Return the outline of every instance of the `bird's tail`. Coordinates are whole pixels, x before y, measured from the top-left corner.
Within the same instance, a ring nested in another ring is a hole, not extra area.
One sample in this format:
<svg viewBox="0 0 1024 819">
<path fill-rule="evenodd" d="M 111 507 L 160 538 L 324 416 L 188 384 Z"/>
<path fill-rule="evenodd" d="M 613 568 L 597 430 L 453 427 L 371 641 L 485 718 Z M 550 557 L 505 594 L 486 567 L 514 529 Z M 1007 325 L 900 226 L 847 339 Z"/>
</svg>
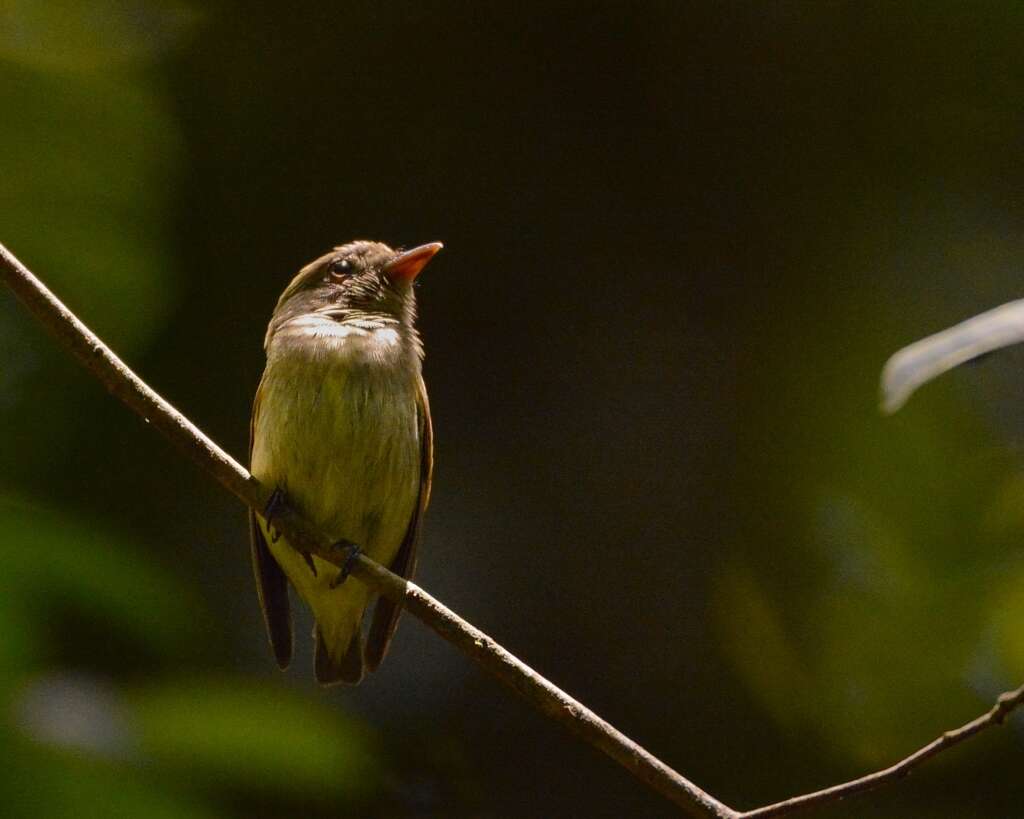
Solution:
<svg viewBox="0 0 1024 819">
<path fill-rule="evenodd" d="M 369 589 L 356 580 L 350 578 L 341 585 L 331 587 L 340 569 L 318 557 L 312 555 L 313 569 L 300 553 L 291 547 L 284 538 L 276 539 L 267 535 L 266 544 L 294 588 L 311 609 L 316 621 L 313 634 L 315 650 L 315 673 L 317 681 L 325 685 L 343 683 L 354 685 L 360 682 L 364 674 L 365 663 L 363 653 L 362 622 L 370 595 Z M 265 530 L 265 523 L 260 519 L 261 530 Z"/>
<path fill-rule="evenodd" d="M 354 685 L 361 681 L 365 668 L 362 622 L 369 599 L 369 590 L 359 582 L 350 579 L 336 588 L 330 588 L 330 582 L 337 574 L 338 568 L 314 557 L 317 564 L 317 582 L 314 587 L 307 590 L 307 600 L 316 619 L 314 630 L 315 660 L 314 664 L 316 680 L 323 685 L 342 683 Z"/>
<path fill-rule="evenodd" d="M 314 628 L 314 668 L 317 682 L 326 686 L 340 683 L 355 685 L 360 683 L 364 674 L 364 658 L 362 634 L 360 629 L 353 630 L 348 640 L 347 647 L 340 653 L 337 649 L 338 643 L 334 643 L 331 649 L 318 624 Z"/>
</svg>

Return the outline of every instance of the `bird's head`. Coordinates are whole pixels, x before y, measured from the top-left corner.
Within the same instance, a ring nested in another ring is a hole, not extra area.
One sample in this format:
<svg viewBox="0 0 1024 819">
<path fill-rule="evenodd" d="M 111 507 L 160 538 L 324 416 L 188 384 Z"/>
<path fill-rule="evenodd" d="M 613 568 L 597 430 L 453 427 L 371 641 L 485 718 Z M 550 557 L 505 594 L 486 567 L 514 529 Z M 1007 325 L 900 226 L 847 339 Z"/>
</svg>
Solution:
<svg viewBox="0 0 1024 819">
<path fill-rule="evenodd" d="M 267 334 L 267 345 L 279 329 L 289 324 L 331 321 L 341 323 L 363 324 L 381 322 L 411 329 L 415 320 L 415 298 L 413 284 L 420 271 L 443 246 L 439 243 L 430 243 L 407 250 L 395 250 L 382 243 L 360 240 L 338 247 L 302 268 L 282 294 L 275 309 Z"/>
</svg>

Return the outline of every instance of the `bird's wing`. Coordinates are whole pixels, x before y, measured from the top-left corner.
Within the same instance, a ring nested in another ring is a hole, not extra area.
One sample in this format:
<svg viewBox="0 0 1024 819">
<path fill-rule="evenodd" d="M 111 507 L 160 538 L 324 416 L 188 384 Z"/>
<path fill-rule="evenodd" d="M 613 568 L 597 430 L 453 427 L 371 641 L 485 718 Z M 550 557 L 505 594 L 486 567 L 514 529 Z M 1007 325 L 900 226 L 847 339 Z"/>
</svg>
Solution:
<svg viewBox="0 0 1024 819">
<path fill-rule="evenodd" d="M 249 519 L 251 554 L 258 595 L 268 635 L 277 663 L 283 671 L 291 662 L 293 638 L 291 617 L 286 575 L 270 552 L 262 529 L 254 511 L 249 508 Z M 254 435 L 261 402 L 262 380 L 255 396 L 251 417 L 249 454 L 251 463 Z"/>
<path fill-rule="evenodd" d="M 417 549 L 422 523 L 430 497 L 433 467 L 433 431 L 429 405 L 424 383 L 421 376 L 418 385 L 418 413 L 421 444 L 420 483 L 418 502 L 397 555 L 389 567 L 391 571 L 410 580 L 415 570 Z M 366 648 L 365 657 L 369 671 L 376 670 L 384 658 L 396 629 L 401 610 L 401 606 L 381 596 L 375 607 Z"/>
<path fill-rule="evenodd" d="M 1024 341 L 1024 299 L 1000 306 L 905 347 L 890 358 L 883 369 L 881 384 L 882 411 L 892 413 L 899 409 L 917 388 L 956 366 L 1005 346 Z"/>
</svg>

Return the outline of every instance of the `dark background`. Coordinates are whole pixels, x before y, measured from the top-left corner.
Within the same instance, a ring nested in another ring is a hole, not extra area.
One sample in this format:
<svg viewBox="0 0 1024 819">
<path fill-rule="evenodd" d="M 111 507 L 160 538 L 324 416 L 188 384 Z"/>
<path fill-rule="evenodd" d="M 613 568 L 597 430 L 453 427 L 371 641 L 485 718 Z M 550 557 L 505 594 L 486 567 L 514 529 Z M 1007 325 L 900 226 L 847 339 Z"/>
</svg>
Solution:
<svg viewBox="0 0 1024 819">
<path fill-rule="evenodd" d="M 858 775 L 893 760 L 983 710 L 1024 676 L 1024 415 L 1019 411 L 1021 353 L 1012 351 L 931 385 L 894 419 L 877 413 L 877 374 L 898 346 L 1020 294 L 1024 245 L 1024 8 L 1016 3 L 294 3 L 268 10 L 251 3 L 18 2 L 0 6 L 0 237 L 146 379 L 238 458 L 244 457 L 265 325 L 278 293 L 303 263 L 350 238 L 447 245 L 422 276 L 419 298 L 438 448 L 435 487 L 417 581 L 661 758 L 730 804 L 746 808 Z M 405 619 L 386 665 L 358 689 L 316 688 L 303 613 L 294 667 L 278 674 L 267 647 L 250 577 L 243 509 L 77 369 L 7 295 L 0 294 L 0 734 L 4 815 L 176 817 L 672 816 L 671 806 L 505 691 L 410 617 Z M 829 817 L 1008 817 L 1020 811 L 1023 738 L 1019 717 L 882 792 L 818 812 Z"/>
</svg>

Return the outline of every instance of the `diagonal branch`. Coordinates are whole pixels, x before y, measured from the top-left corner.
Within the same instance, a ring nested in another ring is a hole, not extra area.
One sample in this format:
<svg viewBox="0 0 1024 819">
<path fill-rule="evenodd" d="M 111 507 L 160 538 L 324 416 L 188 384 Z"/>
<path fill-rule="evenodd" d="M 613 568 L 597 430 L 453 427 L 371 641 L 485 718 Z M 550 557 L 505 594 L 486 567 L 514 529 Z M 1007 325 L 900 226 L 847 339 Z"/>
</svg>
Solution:
<svg viewBox="0 0 1024 819">
<path fill-rule="evenodd" d="M 719 819 L 764 819 L 831 803 L 902 778 L 928 759 L 991 726 L 1001 724 L 1012 710 L 1024 704 L 1024 686 L 1002 695 L 986 714 L 940 737 L 889 768 L 842 784 L 744 812 L 732 809 L 692 783 L 539 674 L 423 590 L 360 553 L 351 574 L 404 608 L 541 711 L 622 765 L 637 778 L 693 816 Z M 270 491 L 135 374 L 0 243 L 0 276 L 30 311 L 110 392 L 168 437 L 181 450 L 246 505 L 261 512 L 270 498 Z M 293 544 L 341 567 L 349 553 L 337 550 L 287 506 L 275 519 L 275 525 Z"/>
<path fill-rule="evenodd" d="M 733 819 L 735 811 L 722 804 L 550 682 L 424 591 L 360 553 L 351 574 L 404 608 L 542 711 L 625 767 L 629 772 L 693 816 Z M 96 335 L 50 292 L 22 263 L 0 244 L 0 275 L 34 316 L 115 396 L 168 437 L 175 445 L 249 507 L 262 512 L 272 493 L 125 365 Z M 287 508 L 275 516 L 275 527 L 293 544 L 341 567 L 348 554 L 335 549 L 292 510 Z"/>
</svg>

